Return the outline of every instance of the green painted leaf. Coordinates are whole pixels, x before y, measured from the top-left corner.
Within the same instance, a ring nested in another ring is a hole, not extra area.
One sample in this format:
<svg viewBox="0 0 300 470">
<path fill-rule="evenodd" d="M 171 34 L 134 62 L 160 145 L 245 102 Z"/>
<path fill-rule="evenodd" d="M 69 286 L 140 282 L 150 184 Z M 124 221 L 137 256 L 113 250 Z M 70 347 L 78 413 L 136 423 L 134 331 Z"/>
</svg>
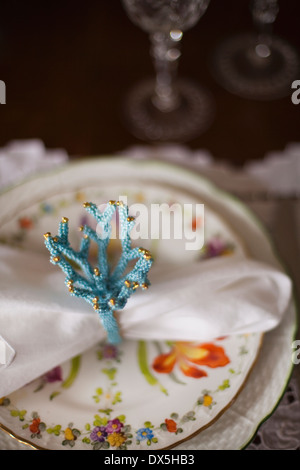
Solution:
<svg viewBox="0 0 300 470">
<path fill-rule="evenodd" d="M 116 418 L 119 419 L 120 422 L 124 423 L 126 420 L 126 416 L 124 415 L 120 415 Z"/>
<path fill-rule="evenodd" d="M 109 416 L 113 410 L 114 409 L 107 408 L 105 409 L 99 409 L 98 411 L 101 413 L 103 413 Z"/>
<path fill-rule="evenodd" d="M 112 402 L 113 406 L 114 404 L 122 402 L 121 396 L 121 392 L 117 392 L 115 395 L 113 400 Z"/>
<path fill-rule="evenodd" d="M 78 374 L 80 367 L 81 361 L 81 357 L 82 356 L 78 355 L 71 360 L 71 366 L 70 370 L 69 375 L 62 385 L 63 388 L 67 388 L 71 387 Z"/>
<path fill-rule="evenodd" d="M 56 391 L 55 391 L 50 395 L 49 399 L 50 397 L 50 400 L 52 400 L 62 392 Z"/>
<path fill-rule="evenodd" d="M 44 431 L 46 430 L 46 424 L 43 422 L 42 421 L 39 425 L 39 430 L 43 432 Z"/>
<path fill-rule="evenodd" d="M 167 391 L 151 373 L 148 366 L 147 348 L 146 343 L 145 341 L 139 341 L 138 346 L 138 363 L 141 371 L 148 383 L 153 386 L 154 385 L 158 385 L 160 389 L 164 394 L 168 395 Z"/>
<path fill-rule="evenodd" d="M 225 379 L 222 384 L 217 388 L 220 390 L 224 390 L 230 387 L 230 383 L 229 379 Z"/>
<path fill-rule="evenodd" d="M 105 368 L 101 370 L 103 371 L 102 372 L 106 374 L 110 380 L 114 380 L 115 379 L 115 375 L 117 371 L 117 369 L 115 368 Z"/>
<path fill-rule="evenodd" d="M 73 431 L 72 432 L 75 437 L 79 437 L 81 434 L 80 430 L 79 430 L 75 428 L 71 430 Z"/>
</svg>

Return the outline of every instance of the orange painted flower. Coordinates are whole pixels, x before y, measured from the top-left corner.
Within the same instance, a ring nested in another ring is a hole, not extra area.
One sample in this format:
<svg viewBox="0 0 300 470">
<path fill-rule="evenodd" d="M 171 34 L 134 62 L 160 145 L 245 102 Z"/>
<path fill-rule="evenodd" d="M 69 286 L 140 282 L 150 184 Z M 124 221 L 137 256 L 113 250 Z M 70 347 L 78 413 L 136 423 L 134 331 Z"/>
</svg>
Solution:
<svg viewBox="0 0 300 470">
<path fill-rule="evenodd" d="M 33 223 L 31 219 L 27 217 L 23 217 L 19 219 L 19 226 L 24 229 L 31 229 L 33 227 Z"/>
<path fill-rule="evenodd" d="M 202 217 L 194 217 L 192 220 L 192 230 L 195 232 L 198 228 L 202 227 L 202 222 L 203 224 Z"/>
<path fill-rule="evenodd" d="M 222 367 L 226 365 L 230 362 L 229 358 L 227 357 L 223 348 L 210 343 L 197 344 L 186 342 L 175 342 L 170 352 L 165 354 L 161 354 L 154 359 L 152 366 L 155 371 L 159 373 L 171 373 L 177 363 L 182 373 L 188 377 L 199 378 L 207 376 L 206 372 L 198 367 L 194 367 L 193 363 L 197 366 L 207 366 L 211 368 Z"/>
<path fill-rule="evenodd" d="M 40 432 L 39 426 L 41 421 L 40 418 L 34 418 L 30 426 L 29 427 L 30 431 L 34 434 L 39 434 Z"/>
<path fill-rule="evenodd" d="M 168 431 L 171 432 L 176 432 L 177 430 L 177 426 L 176 422 L 172 419 L 165 419 L 165 423 Z"/>
</svg>

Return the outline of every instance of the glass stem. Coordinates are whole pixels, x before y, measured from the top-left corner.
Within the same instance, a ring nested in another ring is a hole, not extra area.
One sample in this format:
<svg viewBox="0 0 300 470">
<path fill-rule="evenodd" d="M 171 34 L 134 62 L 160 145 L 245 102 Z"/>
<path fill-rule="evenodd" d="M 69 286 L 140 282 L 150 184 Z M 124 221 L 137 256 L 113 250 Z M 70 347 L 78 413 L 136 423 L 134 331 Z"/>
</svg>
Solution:
<svg viewBox="0 0 300 470">
<path fill-rule="evenodd" d="M 273 23 L 275 22 L 279 9 L 278 4 L 278 0 L 252 0 L 252 14 L 253 22 L 257 32 L 257 42 L 256 51 L 259 56 L 264 57 L 268 57 L 271 53 L 272 38 L 273 28 Z"/>
<path fill-rule="evenodd" d="M 177 31 L 175 32 L 168 33 L 158 32 L 150 35 L 151 47 L 151 54 L 153 58 L 156 75 L 154 92 L 152 100 L 154 106 L 161 111 L 166 112 L 170 112 L 178 107 L 180 101 L 176 85 L 178 65 L 179 59 L 181 54 L 180 49 L 180 43 L 182 36 L 182 31 Z"/>
</svg>

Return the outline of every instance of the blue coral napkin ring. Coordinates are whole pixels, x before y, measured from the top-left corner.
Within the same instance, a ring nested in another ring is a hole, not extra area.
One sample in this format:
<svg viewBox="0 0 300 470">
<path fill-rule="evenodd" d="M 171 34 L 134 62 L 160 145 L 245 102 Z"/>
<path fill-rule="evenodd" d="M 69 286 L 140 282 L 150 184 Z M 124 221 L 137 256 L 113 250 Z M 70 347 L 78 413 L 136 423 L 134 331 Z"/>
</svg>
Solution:
<svg viewBox="0 0 300 470">
<path fill-rule="evenodd" d="M 77 297 L 82 298 L 89 303 L 98 314 L 102 324 L 107 333 L 108 343 L 119 343 L 121 339 L 118 322 L 115 317 L 114 313 L 124 308 L 129 298 L 138 288 L 147 289 L 150 284 L 147 276 L 153 262 L 152 255 L 148 250 L 136 247 L 132 249 L 130 233 L 135 223 L 134 217 L 129 216 L 128 206 L 119 201 L 109 201 L 104 211 L 100 211 L 95 203 L 89 202 L 82 204 L 88 213 L 94 217 L 100 229 L 100 233 L 87 225 L 81 226 L 82 237 L 79 252 L 70 246 L 69 237 L 69 218 L 63 217 L 59 225 L 58 235 L 52 236 L 50 232 L 44 234 L 46 248 L 50 251 L 50 262 L 60 267 L 66 276 L 65 283 L 71 295 Z M 111 219 L 117 209 L 119 213 L 121 250 L 121 254 L 115 269 L 111 268 L 108 261 L 108 245 L 111 238 Z M 98 248 L 97 265 L 92 267 L 89 256 L 91 241 L 96 242 Z M 130 272 L 125 272 L 129 262 L 136 259 L 137 261 Z"/>
</svg>

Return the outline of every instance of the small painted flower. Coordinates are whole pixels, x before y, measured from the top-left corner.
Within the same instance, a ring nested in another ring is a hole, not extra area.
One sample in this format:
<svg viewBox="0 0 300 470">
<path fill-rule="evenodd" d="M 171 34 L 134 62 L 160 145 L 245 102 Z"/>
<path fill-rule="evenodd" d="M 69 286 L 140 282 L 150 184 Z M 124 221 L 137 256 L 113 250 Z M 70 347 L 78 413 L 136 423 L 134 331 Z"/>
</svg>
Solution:
<svg viewBox="0 0 300 470">
<path fill-rule="evenodd" d="M 53 212 L 54 209 L 53 206 L 47 203 L 43 203 L 42 202 L 41 207 L 42 212 L 46 213 L 50 213 Z"/>
<path fill-rule="evenodd" d="M 116 346 L 108 344 L 107 344 L 105 345 L 104 345 L 102 353 L 104 359 L 116 359 L 118 356 L 118 350 Z"/>
<path fill-rule="evenodd" d="M 30 431 L 34 434 L 39 434 L 40 432 L 39 426 L 41 422 L 40 418 L 34 418 L 32 422 L 29 427 Z"/>
<path fill-rule="evenodd" d="M 206 258 L 210 258 L 220 256 L 228 255 L 232 253 L 234 249 L 232 245 L 228 243 L 224 240 L 217 236 L 210 240 L 204 248 L 204 257 Z"/>
<path fill-rule="evenodd" d="M 137 435 L 137 439 L 141 441 L 145 439 L 150 440 L 154 437 L 154 433 L 153 432 L 150 428 L 146 427 L 144 428 L 140 428 L 136 433 Z"/>
<path fill-rule="evenodd" d="M 90 435 L 91 440 L 95 442 L 95 441 L 100 442 L 104 442 L 106 437 L 107 437 L 107 434 L 105 426 L 96 426 L 92 431 Z"/>
<path fill-rule="evenodd" d="M 201 217 L 194 217 L 192 221 L 192 230 L 195 232 L 198 228 L 202 227 L 203 221 Z"/>
<path fill-rule="evenodd" d="M 7 406 L 11 403 L 10 402 L 9 398 L 5 397 L 1 397 L 3 398 L 0 398 L 0 406 Z"/>
<path fill-rule="evenodd" d="M 120 447 L 126 440 L 126 438 L 122 433 L 114 432 L 113 433 L 108 435 L 107 440 L 111 446 L 116 447 Z"/>
<path fill-rule="evenodd" d="M 19 226 L 23 229 L 31 229 L 33 226 L 33 222 L 30 218 L 26 217 L 21 217 L 23 218 L 20 218 L 18 222 L 19 222 Z"/>
<path fill-rule="evenodd" d="M 68 441 L 73 441 L 77 438 L 76 437 L 73 433 L 72 429 L 69 427 L 67 427 L 64 432 L 65 439 Z"/>
<path fill-rule="evenodd" d="M 84 216 L 81 216 L 79 221 L 79 225 L 88 225 L 89 223 L 89 217 L 86 215 L 82 215 Z"/>
<path fill-rule="evenodd" d="M 86 196 L 84 192 L 80 191 L 78 191 L 75 195 L 75 200 L 78 202 L 84 202 L 86 200 Z"/>
<path fill-rule="evenodd" d="M 176 422 L 172 419 L 165 419 L 165 423 L 168 431 L 171 432 L 176 432 L 177 430 L 177 426 Z"/>
<path fill-rule="evenodd" d="M 62 375 L 62 370 L 60 366 L 54 368 L 48 372 L 43 376 L 44 381 L 48 383 L 52 383 L 57 381 L 61 381 L 63 380 Z"/>
<path fill-rule="evenodd" d="M 115 433 L 116 433 L 120 432 L 123 426 L 123 422 L 122 424 L 119 419 L 116 418 L 116 419 L 108 421 L 107 425 L 106 426 L 106 430 L 108 434 Z"/>
<path fill-rule="evenodd" d="M 209 407 L 212 403 L 213 399 L 212 396 L 211 396 L 207 394 L 205 396 L 204 394 L 203 401 L 203 405 L 207 407 Z"/>
</svg>

